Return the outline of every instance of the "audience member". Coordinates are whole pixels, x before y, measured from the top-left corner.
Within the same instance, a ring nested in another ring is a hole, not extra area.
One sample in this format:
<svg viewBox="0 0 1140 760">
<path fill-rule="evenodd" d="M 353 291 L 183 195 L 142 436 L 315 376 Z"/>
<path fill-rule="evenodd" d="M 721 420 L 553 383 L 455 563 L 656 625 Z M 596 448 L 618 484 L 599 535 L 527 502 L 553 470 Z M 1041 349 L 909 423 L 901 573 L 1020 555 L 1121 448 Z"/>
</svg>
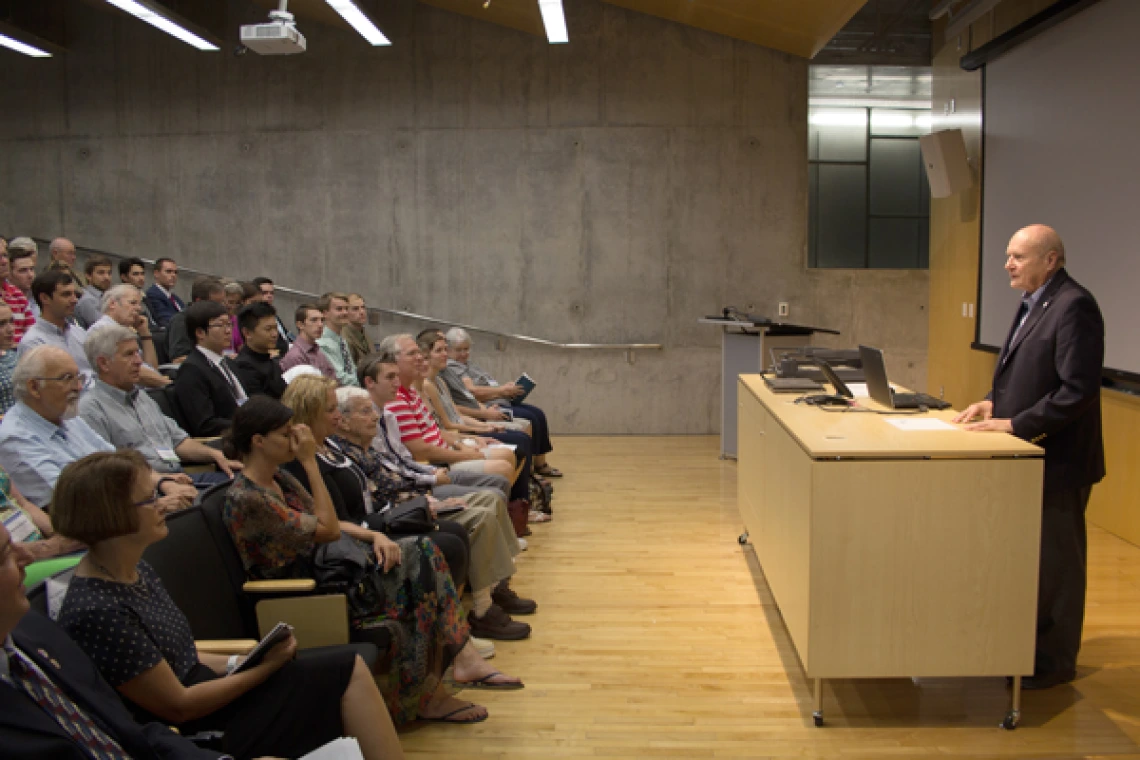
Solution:
<svg viewBox="0 0 1140 760">
<path fill-rule="evenodd" d="M 237 318 L 237 314 L 244 304 L 246 283 L 235 281 L 225 282 L 223 287 L 226 307 L 231 321 L 231 339 L 229 351 L 235 356 L 242 344 L 242 339 Z"/>
<path fill-rule="evenodd" d="M 358 378 L 362 386 L 368 392 L 381 419 L 372 447 L 378 452 L 389 469 L 421 486 L 430 486 L 434 495 L 443 498 L 465 495 L 473 490 L 492 489 L 506 498 L 510 487 L 509 479 L 500 475 L 479 473 L 471 470 L 450 470 L 446 467 L 437 467 L 417 461 L 411 452 L 403 443 L 397 417 L 386 405 L 395 399 L 400 386 L 397 359 L 391 353 L 379 353 L 368 356 L 358 371 Z"/>
<path fill-rule="evenodd" d="M 13 541 L 22 545 L 34 561 L 52 558 L 65 554 L 82 551 L 85 547 L 80 543 L 56 534 L 50 518 L 44 511 L 26 499 L 12 483 L 8 473 L 0 467 L 0 521 Z"/>
<path fill-rule="evenodd" d="M 473 597 L 473 607 L 468 619 L 473 636 L 503 640 L 518 640 L 530 635 L 530 626 L 510 619 L 508 613 L 523 614 L 533 613 L 537 606 L 533 601 L 520 598 L 509 589 L 509 581 L 515 570 L 513 559 L 520 551 L 504 498 L 489 490 L 478 491 L 465 497 L 439 501 L 427 495 L 427 489 L 390 472 L 372 445 L 380 418 L 367 391 L 359 388 L 343 387 L 336 391 L 339 413 L 337 431 L 328 445 L 344 453 L 366 476 L 374 510 L 380 512 L 410 498 L 425 496 L 435 514 L 457 501 L 462 509 L 447 512 L 447 520 L 457 523 L 466 529 L 470 544 L 470 560 L 468 575 Z M 493 602 L 493 592 L 501 588 L 511 610 Z"/>
<path fill-rule="evenodd" d="M 276 348 L 278 352 L 278 357 L 283 357 L 296 337 L 286 327 L 278 314 L 276 319 L 277 331 L 277 341 Z M 266 277 L 257 277 L 252 280 L 252 284 L 258 289 L 261 295 L 261 300 L 270 305 L 274 306 L 275 292 L 274 282 Z"/>
<path fill-rule="evenodd" d="M 76 286 L 77 290 L 83 289 L 87 284 L 85 279 L 75 267 L 77 254 L 75 246 L 69 239 L 60 237 L 52 240 L 49 246 L 49 263 L 44 271 L 59 271 L 68 273 Z"/>
<path fill-rule="evenodd" d="M 184 310 L 185 306 L 182 300 L 173 292 L 178 280 L 179 272 L 176 262 L 172 259 L 163 257 L 156 260 L 153 274 L 154 284 L 146 290 L 146 299 L 149 311 L 160 328 L 166 329 L 174 315 Z"/>
<path fill-rule="evenodd" d="M 364 758 L 402 757 L 395 731 L 367 665 L 347 646 L 310 652 L 296 660 L 297 643 L 291 636 L 271 648 L 259 664 L 238 672 L 224 655 L 198 653 L 189 624 L 142 555 L 149 546 L 167 537 L 168 529 L 150 488 L 150 474 L 145 459 L 134 450 L 92 455 L 68 466 L 60 476 L 55 503 L 55 519 L 62 533 L 91 547 L 76 569 L 61 607 L 59 623 L 95 663 L 104 679 L 143 715 L 170 723 L 185 735 L 218 730 L 224 752 L 240 758 L 267 754 L 291 757 L 307 753 L 345 734 L 357 738 Z"/>
<path fill-rule="evenodd" d="M 31 328 L 39 314 L 39 310 L 32 297 L 31 288 L 36 276 L 36 254 L 34 241 L 26 238 L 15 238 L 8 245 L 9 275 L 5 285 L 5 301 L 12 308 L 16 325 L 16 343 L 20 343 L 27 330 Z M 17 244 L 22 240 L 26 240 L 30 245 L 21 247 Z"/>
<path fill-rule="evenodd" d="M 112 267 L 110 260 L 103 255 L 94 255 L 87 259 L 84 269 L 87 281 L 77 304 L 75 312 L 75 321 L 83 328 L 90 328 L 101 316 L 101 303 L 103 295 L 111 286 L 112 277 L 111 273 Z"/>
<path fill-rule="evenodd" d="M 150 331 L 150 322 L 142 313 L 144 299 L 140 290 L 131 284 L 119 284 L 109 289 L 103 296 L 101 307 L 104 314 L 88 329 L 88 341 L 93 332 L 106 326 L 117 325 L 130 329 L 137 336 L 141 350 L 143 364 L 140 374 L 139 384 L 145 387 L 164 387 L 172 382 L 170 378 L 155 369 L 158 363 L 155 341 Z"/>
<path fill-rule="evenodd" d="M 118 266 L 120 283 L 133 285 L 137 288 L 142 298 L 141 307 L 141 312 L 147 318 L 151 333 L 157 330 L 161 329 L 152 314 L 145 295 L 146 287 L 146 272 L 145 263 L 141 258 L 131 257 L 120 261 Z"/>
<path fill-rule="evenodd" d="M 348 297 L 348 320 L 341 334 L 349 349 L 354 365 L 358 367 L 365 356 L 373 352 L 373 347 L 366 333 L 368 318 L 367 308 L 364 298 L 356 293 L 350 293 Z"/>
<path fill-rule="evenodd" d="M 228 427 L 235 411 L 248 397 L 223 354 L 230 341 L 230 321 L 224 305 L 213 301 L 199 300 L 182 312 L 187 332 L 193 336 L 196 345 L 183 362 L 174 382 L 175 401 L 192 436 L 199 437 L 220 435 Z"/>
<path fill-rule="evenodd" d="M 395 398 L 385 407 L 394 414 L 398 422 L 402 441 L 417 460 L 448 465 L 451 472 L 464 470 L 501 475 L 514 484 L 516 475 L 513 453 L 505 449 L 487 449 L 485 442 L 475 438 L 466 439 L 451 432 L 440 430 L 423 400 L 413 387 L 423 376 L 427 366 L 412 335 L 401 334 L 386 337 L 381 343 L 381 353 L 391 353 L 396 358 L 400 384 Z"/>
<path fill-rule="evenodd" d="M 499 385 L 492 376 L 470 361 L 471 338 L 463 328 L 453 327 L 446 332 L 449 356 L 447 368 L 440 374 L 451 390 L 456 404 L 469 410 L 480 410 L 482 403 L 509 409 L 514 416 L 530 422 L 534 453 L 535 473 L 545 477 L 562 477 L 562 473 L 548 464 L 547 455 L 553 450 L 546 415 L 539 407 L 515 401 L 525 391 L 516 384 Z M 506 419 L 505 414 L 501 411 L 482 418 L 491 421 Z"/>
<path fill-rule="evenodd" d="M 0 303 L 0 416 L 6 413 L 16 402 L 14 391 L 13 375 L 17 360 L 17 351 L 14 343 L 15 327 L 11 308 L 5 303 Z"/>
<path fill-rule="evenodd" d="M 248 396 L 263 394 L 279 400 L 287 387 L 280 366 L 280 360 L 272 356 L 278 338 L 276 310 L 267 302 L 254 302 L 243 307 L 237 316 L 244 340 L 244 344 L 233 363 L 235 373 Z"/>
<path fill-rule="evenodd" d="M 113 449 L 82 420 L 75 418 L 83 377 L 72 356 L 61 348 L 44 345 L 21 351 L 13 377 L 17 401 L 0 422 L 0 463 L 10 475 L 14 484 L 34 504 L 43 508 L 50 503 L 52 491 L 59 473 L 66 464 L 87 454 Z M 59 271 L 47 273 L 54 277 L 70 277 Z"/>
<path fill-rule="evenodd" d="M 324 330 L 317 343 L 334 369 L 338 383 L 342 385 L 355 386 L 358 382 L 356 376 L 356 367 L 346 341 L 341 334 L 348 322 L 348 298 L 344 293 L 330 292 L 322 295 L 318 305 L 324 317 Z"/>
<path fill-rule="evenodd" d="M 51 503 L 52 492 L 60 472 L 67 464 L 91 453 L 114 449 L 82 419 L 77 417 L 82 376 L 68 352 L 53 346 L 38 346 L 20 355 L 14 376 L 17 403 L 0 422 L 0 464 L 9 474 L 20 492 L 35 505 L 45 508 Z M 185 475 L 155 477 L 154 487 L 172 498 L 168 503 L 172 507 L 188 505 L 197 493 Z"/>
<path fill-rule="evenodd" d="M 308 562 L 317 546 L 340 538 L 340 523 L 320 473 L 313 434 L 304 425 L 292 425 L 289 407 L 260 395 L 237 411 L 228 443 L 246 465 L 228 492 L 223 516 L 250 578 L 306 577 Z M 378 577 L 385 589 L 383 607 L 354 618 L 353 626 L 386 625 L 399 628 L 398 646 L 389 675 L 388 707 L 397 725 L 416 719 L 456 723 L 473 723 L 485 720 L 488 712 L 482 707 L 453 698 L 440 679 L 449 659 L 458 685 L 502 689 L 522 688 L 522 683 L 491 668 L 472 647 L 456 593 L 439 550 L 429 541 L 409 538 L 397 543 L 398 553 L 387 552 L 387 543 L 379 543 L 383 574 Z M 295 459 L 301 463 L 313 486 L 312 496 L 279 466 Z"/>
<path fill-rule="evenodd" d="M 196 487 L 203 488 L 233 478 L 233 469 L 240 469 L 240 463 L 228 461 L 221 451 L 191 438 L 172 420 L 164 415 L 154 400 L 146 393 L 136 389 L 142 364 L 137 336 L 130 329 L 116 324 L 91 331 L 86 347 L 87 356 L 98 377 L 80 399 L 79 412 L 83 420 L 104 439 L 119 449 L 132 449 L 140 451 L 153 471 L 163 474 L 183 473 L 183 462 L 215 464 L 220 471 L 192 473 L 189 477 Z"/>
<path fill-rule="evenodd" d="M 342 533 L 367 543 L 375 544 L 378 557 L 398 550 L 384 533 L 380 509 L 383 505 L 372 502 L 366 476 L 340 450 L 329 443 L 339 424 L 339 417 L 335 381 L 319 375 L 306 375 L 293 379 L 281 401 L 294 412 L 293 423 L 308 427 L 317 443 L 317 459 L 320 472 L 340 521 Z M 457 524 L 444 521 L 438 524 L 438 530 L 425 534 L 441 550 L 456 588 L 461 590 L 466 580 L 469 563 L 469 542 L 465 529 Z M 300 462 L 295 460 L 283 466 L 305 489 L 311 491 L 311 484 Z"/>
<path fill-rule="evenodd" d="M 296 309 L 295 320 L 298 331 L 296 338 L 280 363 L 282 372 L 286 372 L 296 366 L 303 365 L 312 366 L 320 371 L 322 375 L 337 380 L 336 370 L 322 351 L 318 342 L 324 331 L 324 315 L 316 304 L 303 304 Z"/>
<path fill-rule="evenodd" d="M 2 292 L 3 304 L 10 311 L 13 330 L 12 346 L 16 345 L 23 336 L 25 330 L 33 324 L 34 320 L 28 307 L 27 300 L 19 288 L 11 283 L 12 272 L 6 244 L 0 250 L 0 288 Z"/>
<path fill-rule="evenodd" d="M 33 297 L 40 309 L 40 315 L 35 323 L 25 334 L 18 347 L 18 355 L 22 356 L 24 352 L 40 345 L 49 345 L 64 349 L 77 364 L 85 382 L 90 379 L 91 373 L 83 348 L 86 338 L 86 331 L 71 321 L 78 300 L 75 283 L 67 272 L 60 269 L 49 269 L 36 277 L 32 286 Z"/>
<path fill-rule="evenodd" d="M 181 364 L 193 350 L 195 343 L 193 334 L 187 325 L 186 309 L 182 309 L 170 319 L 167 328 L 167 355 L 170 363 Z M 220 280 L 213 277 L 205 276 L 194 280 L 191 290 L 192 303 L 205 302 L 214 302 L 223 306 L 223 313 L 226 313 L 225 287 Z M 227 339 L 226 345 L 223 351 L 230 347 L 230 339 Z"/>
<path fill-rule="evenodd" d="M 425 375 L 415 389 L 429 403 L 440 429 L 460 435 L 482 435 L 511 447 L 516 461 L 522 465 L 511 494 L 512 499 L 530 500 L 530 487 L 533 465 L 531 453 L 531 440 L 525 433 L 460 415 L 453 402 L 448 387 L 437 375 L 445 367 L 448 360 L 447 345 L 442 333 L 432 328 L 422 332 L 417 344 L 422 354 L 427 359 Z M 550 517 L 536 510 L 528 509 L 530 522 L 548 522 Z"/>
<path fill-rule="evenodd" d="M 136 723 L 113 690 L 99 674 L 94 662 L 55 623 L 31 610 L 24 591 L 25 568 L 32 559 L 24 546 L 13 542 L 5 529 L 0 528 L 0 665 L 0 741 L 5 757 L 80 760 L 99 758 L 145 760 L 224 760 L 219 753 L 202 749 L 158 721 L 143 726 Z"/>
</svg>

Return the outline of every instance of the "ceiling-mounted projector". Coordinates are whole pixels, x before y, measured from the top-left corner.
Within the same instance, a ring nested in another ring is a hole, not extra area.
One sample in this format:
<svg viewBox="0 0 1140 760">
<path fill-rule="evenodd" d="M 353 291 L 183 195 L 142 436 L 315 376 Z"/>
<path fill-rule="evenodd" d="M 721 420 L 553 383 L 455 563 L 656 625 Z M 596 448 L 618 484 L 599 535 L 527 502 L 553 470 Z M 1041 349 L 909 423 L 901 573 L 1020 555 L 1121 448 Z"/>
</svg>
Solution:
<svg viewBox="0 0 1140 760">
<path fill-rule="evenodd" d="M 286 10 L 287 0 L 282 0 L 280 9 L 269 12 L 270 22 L 265 24 L 245 25 L 240 28 L 240 39 L 242 44 L 254 52 L 263 55 L 286 55 L 306 52 L 306 39 L 296 28 L 293 15 Z"/>
</svg>

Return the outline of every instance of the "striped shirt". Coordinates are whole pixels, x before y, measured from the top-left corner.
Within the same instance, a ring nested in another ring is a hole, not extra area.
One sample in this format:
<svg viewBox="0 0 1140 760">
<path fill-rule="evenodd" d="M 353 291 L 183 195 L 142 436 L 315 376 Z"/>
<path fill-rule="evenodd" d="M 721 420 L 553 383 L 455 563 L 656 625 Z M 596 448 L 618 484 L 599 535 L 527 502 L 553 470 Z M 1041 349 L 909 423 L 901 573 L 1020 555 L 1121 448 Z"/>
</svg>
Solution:
<svg viewBox="0 0 1140 760">
<path fill-rule="evenodd" d="M 15 286 L 5 280 L 3 284 L 3 299 L 10 308 L 13 314 L 13 322 L 15 326 L 14 345 L 19 343 L 25 332 L 35 323 L 35 317 L 30 308 L 28 298 Z"/>
<path fill-rule="evenodd" d="M 401 386 L 397 392 L 396 398 L 385 406 L 385 410 L 394 413 L 398 424 L 402 441 L 421 439 L 430 445 L 447 448 L 447 446 L 431 413 L 418 393 L 410 388 Z"/>
</svg>

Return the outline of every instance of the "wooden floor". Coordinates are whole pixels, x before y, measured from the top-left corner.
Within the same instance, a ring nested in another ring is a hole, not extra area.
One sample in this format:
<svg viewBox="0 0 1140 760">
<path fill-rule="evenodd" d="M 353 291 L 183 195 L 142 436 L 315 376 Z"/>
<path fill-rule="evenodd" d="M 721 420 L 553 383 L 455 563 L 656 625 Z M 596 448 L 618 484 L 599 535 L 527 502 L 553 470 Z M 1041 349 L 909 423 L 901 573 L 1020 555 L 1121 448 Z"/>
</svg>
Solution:
<svg viewBox="0 0 1140 760">
<path fill-rule="evenodd" d="M 866 680 L 833 682 L 825 691 L 826 728 L 811 725 L 811 694 L 751 547 L 739 546 L 735 463 L 718 461 L 716 438 L 563 438 L 551 461 L 569 474 L 557 484 L 554 522 L 535 526 L 529 549 L 520 558 L 515 588 L 540 602 L 529 641 L 499 644 L 495 665 L 526 680 L 527 689 L 514 693 L 463 692 L 491 708 L 491 719 L 477 726 L 420 725 L 401 734 L 409 758 L 508 758 L 923 757 L 1140 757 L 1140 549 L 1090 527 L 1089 600 L 1079 678 L 1073 685 L 1024 695 L 1022 728 L 1009 733 L 998 728 L 1009 698 L 1003 679 Z"/>
</svg>

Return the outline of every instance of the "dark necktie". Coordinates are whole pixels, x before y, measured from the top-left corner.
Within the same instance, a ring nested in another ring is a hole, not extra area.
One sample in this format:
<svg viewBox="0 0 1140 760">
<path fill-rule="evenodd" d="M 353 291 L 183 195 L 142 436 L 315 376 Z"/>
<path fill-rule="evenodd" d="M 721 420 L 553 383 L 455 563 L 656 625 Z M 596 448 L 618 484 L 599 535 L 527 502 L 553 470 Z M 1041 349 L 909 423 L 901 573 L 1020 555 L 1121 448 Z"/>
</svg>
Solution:
<svg viewBox="0 0 1140 760">
<path fill-rule="evenodd" d="M 1003 362 L 1008 355 L 1014 341 L 1025 321 L 1028 315 L 1030 308 L 1030 304 L 1026 299 L 1022 299 L 1009 336 L 1001 354 Z"/>
<path fill-rule="evenodd" d="M 96 724 L 70 697 L 17 650 L 9 650 L 9 668 L 13 684 L 24 692 L 43 710 L 50 715 L 85 752 L 88 756 L 96 760 L 130 760 L 129 756 L 116 741 Z"/>
</svg>

